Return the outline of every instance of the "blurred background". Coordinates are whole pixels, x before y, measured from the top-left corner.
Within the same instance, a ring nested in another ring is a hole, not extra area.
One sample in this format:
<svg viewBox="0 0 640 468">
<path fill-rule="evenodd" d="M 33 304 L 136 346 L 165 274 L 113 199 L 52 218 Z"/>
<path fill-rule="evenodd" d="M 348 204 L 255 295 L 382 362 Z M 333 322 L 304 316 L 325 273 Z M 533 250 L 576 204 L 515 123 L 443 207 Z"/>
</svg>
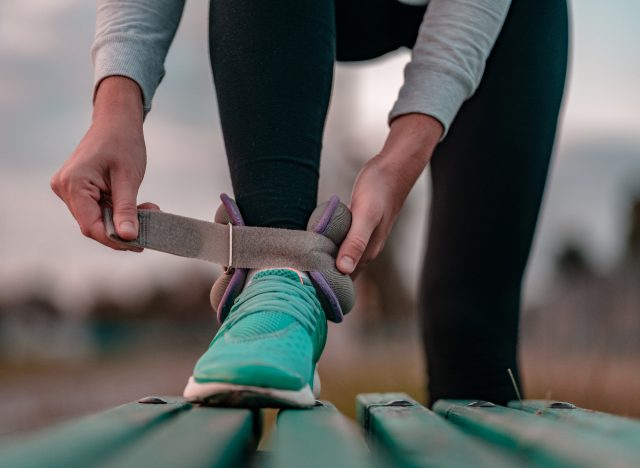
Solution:
<svg viewBox="0 0 640 468">
<path fill-rule="evenodd" d="M 0 5 L 0 435 L 31 429 L 151 394 L 180 394 L 196 359 L 207 346 L 217 327 L 208 302 L 208 289 L 218 273 L 217 266 L 152 252 L 138 254 L 114 252 L 82 237 L 68 211 L 49 189 L 49 178 L 73 150 L 87 128 L 91 113 L 92 72 L 89 53 L 94 31 L 95 3 L 78 0 L 1 0 Z M 524 390 L 528 397 L 566 399 L 585 406 L 640 417 L 640 117 L 639 2 L 632 0 L 572 0 L 572 57 L 562 123 L 540 223 L 527 274 L 523 312 L 521 358 Z M 382 257 L 358 280 L 359 303 L 343 325 L 331 327 L 327 350 L 320 365 L 325 397 L 350 415 L 356 392 L 385 390 L 406 391 L 425 401 L 424 360 L 420 350 L 415 301 L 429 201 L 429 182 L 426 174 L 414 189 Z M 231 192 L 207 54 L 207 2 L 190 0 L 166 64 L 167 72 L 145 125 L 149 162 L 139 201 L 153 201 L 166 211 L 211 220 L 221 191 Z M 379 150 L 386 135 L 386 115 L 396 97 L 409 52 L 401 51 L 367 64 L 338 66 L 323 156 L 320 201 L 335 193 L 348 202 L 353 180 L 362 163 Z"/>
</svg>

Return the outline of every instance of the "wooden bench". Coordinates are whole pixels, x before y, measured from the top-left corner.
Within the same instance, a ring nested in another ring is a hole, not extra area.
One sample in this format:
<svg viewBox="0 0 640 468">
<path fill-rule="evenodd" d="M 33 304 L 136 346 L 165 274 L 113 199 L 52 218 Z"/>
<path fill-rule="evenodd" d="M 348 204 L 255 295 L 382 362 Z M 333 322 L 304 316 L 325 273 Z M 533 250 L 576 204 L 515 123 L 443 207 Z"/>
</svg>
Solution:
<svg viewBox="0 0 640 468">
<path fill-rule="evenodd" d="M 149 397 L 94 415 L 13 439 L 0 441 L 0 467 L 182 467 L 327 467 L 331 468 L 372 467 L 640 467 L 640 421 L 577 408 L 569 403 L 531 400 L 511 403 L 507 408 L 479 401 L 441 400 L 430 411 L 403 393 L 360 394 L 356 402 L 358 424 L 343 416 L 330 403 L 320 402 L 310 410 L 279 410 L 275 427 L 267 436 L 266 449 L 257 450 L 262 428 L 262 412 L 245 409 L 199 407 L 173 397 Z"/>
</svg>

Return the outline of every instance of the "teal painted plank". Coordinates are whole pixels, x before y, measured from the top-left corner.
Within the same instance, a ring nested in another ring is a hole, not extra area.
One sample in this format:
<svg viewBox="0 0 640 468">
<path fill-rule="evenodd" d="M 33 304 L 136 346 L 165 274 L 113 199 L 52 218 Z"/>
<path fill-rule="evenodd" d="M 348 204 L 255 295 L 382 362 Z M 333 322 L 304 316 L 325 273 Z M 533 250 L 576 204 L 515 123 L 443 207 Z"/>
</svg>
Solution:
<svg viewBox="0 0 640 468">
<path fill-rule="evenodd" d="M 391 459 L 391 465 L 400 468 L 435 467 L 465 468 L 470 467 L 504 467 L 523 466 L 523 461 L 515 454 L 511 454 L 489 444 L 485 444 L 466 434 L 444 419 L 421 405 L 406 394 L 399 393 L 363 394 L 357 396 L 357 418 L 371 438 Z"/>
<path fill-rule="evenodd" d="M 406 393 L 392 392 L 380 393 L 358 394 L 356 397 L 356 418 L 358 422 L 362 427 L 367 435 L 371 435 L 370 428 L 370 421 L 371 409 L 376 406 L 389 406 L 395 402 L 400 403 L 405 402 L 409 403 L 414 401 Z"/>
<path fill-rule="evenodd" d="M 625 447 L 605 437 L 601 437 L 583 428 L 560 423 L 518 410 L 497 406 L 476 406 L 471 401 L 457 400 L 440 400 L 433 406 L 436 412 L 467 431 L 488 441 L 520 453 L 539 466 L 551 467 L 640 467 L 640 451 Z"/>
<path fill-rule="evenodd" d="M 259 439 L 259 414 L 246 409 L 195 407 L 180 414 L 169 423 L 158 427 L 107 460 L 101 467 L 126 468 L 138 468 L 146 466 L 157 468 L 195 468 L 202 467 L 215 468 L 245 466 Z M 254 413 L 257 419 L 254 423 Z"/>
<path fill-rule="evenodd" d="M 546 400 L 526 400 L 521 403 L 520 401 L 511 401 L 508 406 L 517 409 L 553 420 L 582 427 L 608 437 L 619 443 L 640 449 L 640 421 L 624 417 L 609 414 L 577 407 L 569 403 Z"/>
<path fill-rule="evenodd" d="M 273 450 L 269 459 L 265 460 L 267 466 L 282 468 L 294 467 L 315 468 L 361 468 L 379 466 L 371 456 L 362 433 L 356 424 L 339 413 L 333 405 L 324 402 L 319 406 L 308 409 L 286 409 L 279 412 L 273 440 L 271 445 Z"/>
<path fill-rule="evenodd" d="M 120 406 L 104 412 L 40 431 L 32 435 L 25 436 L 2 442 L 0 446 L 0 467 L 22 468 L 33 467 L 62 467 L 69 468 L 90 466 L 128 445 L 136 441 L 157 426 L 173 418 L 181 412 L 189 409 L 190 405 L 181 399 L 162 397 L 166 404 L 141 404 L 137 402 Z"/>
</svg>

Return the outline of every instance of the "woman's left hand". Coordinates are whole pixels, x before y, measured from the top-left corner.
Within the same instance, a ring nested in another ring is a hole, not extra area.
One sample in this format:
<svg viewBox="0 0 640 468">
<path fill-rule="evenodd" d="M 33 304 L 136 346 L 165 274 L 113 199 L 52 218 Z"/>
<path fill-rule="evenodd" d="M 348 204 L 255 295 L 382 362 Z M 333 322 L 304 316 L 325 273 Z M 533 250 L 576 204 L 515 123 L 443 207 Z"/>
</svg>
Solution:
<svg viewBox="0 0 640 468">
<path fill-rule="evenodd" d="M 366 163 L 357 176 L 352 195 L 350 206 L 352 217 L 351 227 L 339 250 L 336 265 L 342 273 L 354 276 L 381 252 L 395 220 L 411 189 L 429 161 L 435 147 L 443 133 L 442 124 L 433 117 L 422 114 L 407 114 L 396 118 L 391 123 L 389 135 L 381 152 Z"/>
</svg>

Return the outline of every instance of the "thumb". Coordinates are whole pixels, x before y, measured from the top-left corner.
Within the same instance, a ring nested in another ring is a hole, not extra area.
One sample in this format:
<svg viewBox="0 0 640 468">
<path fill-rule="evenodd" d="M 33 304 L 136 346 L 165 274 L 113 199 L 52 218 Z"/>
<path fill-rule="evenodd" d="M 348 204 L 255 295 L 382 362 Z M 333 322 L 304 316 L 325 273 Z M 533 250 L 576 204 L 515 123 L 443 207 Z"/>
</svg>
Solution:
<svg viewBox="0 0 640 468">
<path fill-rule="evenodd" d="M 372 234 L 377 224 L 374 218 L 365 215 L 361 215 L 358 210 L 354 210 L 352 214 L 352 223 L 350 229 L 339 250 L 336 265 L 341 272 L 348 275 L 353 272 L 361 259 L 369 243 Z"/>
<path fill-rule="evenodd" d="M 138 235 L 138 221 L 136 200 L 138 187 L 135 183 L 125 176 L 115 173 L 112 179 L 112 188 L 111 193 L 114 215 L 114 223 L 118 236 L 125 240 L 134 240 Z"/>
</svg>

